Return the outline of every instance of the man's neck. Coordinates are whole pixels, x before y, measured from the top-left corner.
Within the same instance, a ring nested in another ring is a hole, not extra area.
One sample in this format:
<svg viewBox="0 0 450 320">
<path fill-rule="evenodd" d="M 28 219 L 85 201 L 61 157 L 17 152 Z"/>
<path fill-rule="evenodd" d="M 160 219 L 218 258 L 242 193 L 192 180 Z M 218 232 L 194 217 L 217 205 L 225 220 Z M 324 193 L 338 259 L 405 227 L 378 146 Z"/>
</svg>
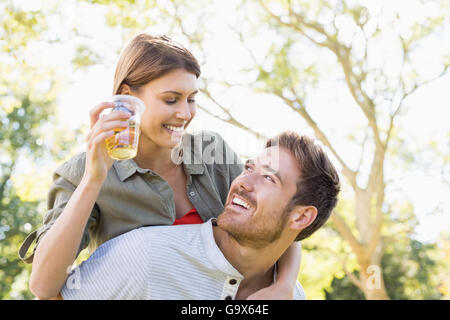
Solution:
<svg viewBox="0 0 450 320">
<path fill-rule="evenodd" d="M 213 227 L 213 234 L 217 245 L 225 257 L 236 270 L 243 275 L 244 278 L 240 284 L 238 293 L 236 299 L 245 299 L 251 294 L 263 288 L 270 286 L 273 282 L 274 265 L 284 251 L 275 247 L 279 244 L 270 245 L 261 249 L 257 249 L 241 245 L 231 236 L 219 227 Z"/>
</svg>

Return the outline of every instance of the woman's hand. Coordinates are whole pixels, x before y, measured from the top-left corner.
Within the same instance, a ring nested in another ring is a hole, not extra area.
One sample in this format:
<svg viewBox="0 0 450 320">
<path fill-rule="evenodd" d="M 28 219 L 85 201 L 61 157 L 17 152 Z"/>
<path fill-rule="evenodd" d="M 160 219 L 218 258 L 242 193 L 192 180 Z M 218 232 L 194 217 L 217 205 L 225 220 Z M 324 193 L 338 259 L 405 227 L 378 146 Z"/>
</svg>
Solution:
<svg viewBox="0 0 450 320">
<path fill-rule="evenodd" d="M 100 113 L 105 109 L 114 107 L 114 104 L 110 102 L 104 102 L 91 109 L 90 114 L 90 130 L 86 138 L 87 145 L 86 156 L 86 165 L 84 175 L 89 181 L 98 181 L 103 182 L 106 178 L 108 170 L 110 169 L 114 161 L 108 154 L 106 148 L 105 139 L 114 135 L 113 129 L 118 128 L 125 128 L 128 124 L 125 120 L 131 116 L 129 113 L 122 111 L 113 112 L 106 115 L 100 116 Z"/>
<path fill-rule="evenodd" d="M 290 300 L 294 298 L 294 294 L 298 273 L 300 268 L 302 252 L 301 242 L 297 241 L 292 243 L 288 249 L 283 254 L 277 262 L 278 267 L 276 280 L 272 285 L 257 291 L 248 297 L 249 300 Z"/>
<path fill-rule="evenodd" d="M 247 300 L 292 300 L 294 296 L 294 286 L 286 286 L 279 283 L 275 283 L 268 287 L 259 290 L 247 297 Z"/>
</svg>

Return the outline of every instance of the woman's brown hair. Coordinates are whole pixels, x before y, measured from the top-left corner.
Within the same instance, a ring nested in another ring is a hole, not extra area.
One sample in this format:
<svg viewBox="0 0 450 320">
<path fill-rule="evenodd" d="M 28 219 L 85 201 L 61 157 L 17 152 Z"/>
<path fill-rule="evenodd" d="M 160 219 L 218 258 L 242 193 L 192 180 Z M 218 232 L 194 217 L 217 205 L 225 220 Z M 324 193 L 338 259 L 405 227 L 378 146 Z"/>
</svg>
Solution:
<svg viewBox="0 0 450 320">
<path fill-rule="evenodd" d="M 153 80 L 158 78 L 175 69 L 182 68 L 196 75 L 197 79 L 200 75 L 200 67 L 198 62 L 191 52 L 179 44 L 175 43 L 167 35 L 155 36 L 143 33 L 134 37 L 123 50 L 117 64 L 114 79 L 113 94 L 121 94 L 123 84 L 128 85 L 132 91 L 136 91 L 142 86 Z"/>
</svg>

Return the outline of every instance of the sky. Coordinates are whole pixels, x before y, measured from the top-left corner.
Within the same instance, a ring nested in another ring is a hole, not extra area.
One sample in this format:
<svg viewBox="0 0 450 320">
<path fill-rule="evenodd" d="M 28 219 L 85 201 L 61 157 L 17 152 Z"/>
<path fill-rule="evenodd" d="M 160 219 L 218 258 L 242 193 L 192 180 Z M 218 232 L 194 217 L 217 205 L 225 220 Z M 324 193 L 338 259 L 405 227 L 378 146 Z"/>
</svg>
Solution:
<svg viewBox="0 0 450 320">
<path fill-rule="evenodd" d="M 115 63 L 118 58 L 114 50 L 123 46 L 114 31 L 105 27 L 103 12 L 99 9 L 86 11 L 87 4 L 74 5 L 74 1 L 64 1 L 60 17 L 51 18 L 49 27 L 60 32 L 75 25 L 82 26 L 81 31 L 92 36 L 88 41 L 104 58 L 99 64 L 86 70 L 80 70 L 73 73 L 68 77 L 69 83 L 58 98 L 58 108 L 61 125 L 73 130 L 89 123 L 88 113 L 91 108 L 111 95 Z M 435 241 L 440 231 L 450 229 L 450 186 L 443 183 L 440 174 L 430 174 L 420 169 L 414 170 L 402 170 L 388 167 L 386 176 L 393 181 L 386 190 L 386 200 L 406 200 L 412 202 L 419 221 L 417 229 L 417 239 L 423 241 Z M 444 151 L 448 144 L 448 139 L 450 111 L 448 103 L 450 99 L 450 74 L 423 87 L 407 100 L 407 109 L 397 124 L 406 140 L 424 146 L 433 139 Z M 255 94 L 242 87 L 238 87 L 222 92 L 218 91 L 216 98 L 224 104 L 233 106 L 233 114 L 249 126 L 269 136 L 284 130 L 289 129 L 312 135 L 312 130 L 278 99 L 266 94 Z M 310 105 L 314 106 L 314 114 L 317 118 L 321 127 L 331 128 L 331 134 L 342 139 L 336 138 L 337 147 L 348 163 L 356 163 L 360 158 L 354 147 L 344 141 L 345 136 L 338 127 L 350 127 L 355 123 L 364 123 L 360 113 L 351 109 L 351 100 L 344 87 L 340 87 L 333 81 L 322 83 L 316 93 L 309 98 Z M 216 25 L 216 41 L 212 41 L 207 49 L 214 53 L 202 68 L 203 75 L 210 75 L 216 72 L 223 72 L 230 78 L 237 67 L 234 62 L 242 56 L 242 49 L 230 35 L 225 22 L 232 19 L 233 11 L 219 2 L 222 17 Z M 254 137 L 216 119 L 199 110 L 191 126 L 191 131 L 208 130 L 218 131 L 238 153 L 244 156 L 251 156 L 257 153 L 260 147 Z M 31 48 L 30 54 L 37 61 L 65 67 L 70 60 L 76 40 L 62 45 L 49 45 Z M 421 15 L 420 8 L 410 1 L 385 2 L 403 13 L 405 26 L 409 25 L 407 20 Z M 448 25 L 440 38 L 432 39 L 427 43 L 430 52 L 450 51 L 450 31 Z M 435 56 L 425 53 L 416 58 L 423 71 L 432 73 L 436 65 Z M 26 5 L 39 7 L 43 1 L 28 1 Z M 154 27 L 149 31 L 155 33 L 164 32 L 164 28 Z M 431 14 L 437 10 L 435 6 L 431 5 L 426 8 Z M 197 100 L 206 105 L 206 100 L 200 93 Z M 252 45 L 264 47 L 264 43 L 252 42 Z M 274 105 L 278 107 L 276 113 L 272 112 Z M 367 5 L 375 5 L 373 1 L 369 1 Z M 410 32 L 404 26 L 404 33 Z M 85 146 L 78 146 L 81 152 Z M 431 167 L 434 159 L 429 159 Z"/>
</svg>

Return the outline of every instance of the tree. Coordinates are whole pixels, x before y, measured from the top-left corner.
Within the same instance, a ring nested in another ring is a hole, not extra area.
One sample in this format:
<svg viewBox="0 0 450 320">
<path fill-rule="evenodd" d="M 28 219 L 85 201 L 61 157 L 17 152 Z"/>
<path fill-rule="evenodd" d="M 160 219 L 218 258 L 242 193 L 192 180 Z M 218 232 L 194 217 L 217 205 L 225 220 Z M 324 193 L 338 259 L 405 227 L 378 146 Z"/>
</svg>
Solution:
<svg viewBox="0 0 450 320">
<path fill-rule="evenodd" d="M 304 120 L 324 146 L 329 150 L 340 166 L 342 175 L 354 193 L 354 208 L 351 217 L 336 209 L 331 218 L 334 227 L 349 246 L 358 263 L 359 275 L 348 273 L 349 278 L 364 294 L 367 299 L 389 299 L 382 273 L 382 258 L 386 248 L 383 239 L 383 228 L 389 219 L 385 194 L 388 181 L 385 176 L 385 167 L 389 157 L 392 142 L 398 134 L 396 124 L 409 98 L 420 88 L 446 74 L 450 66 L 442 54 L 440 64 L 432 73 L 421 70 L 418 54 L 424 54 L 421 44 L 440 31 L 444 21 L 447 2 L 433 3 L 434 7 L 442 5 L 442 11 L 422 17 L 418 21 L 404 22 L 402 13 L 393 8 L 385 8 L 386 4 L 368 7 L 362 2 L 336 1 L 279 1 L 261 0 L 244 2 L 235 12 L 244 12 L 239 21 L 248 21 L 233 27 L 254 64 L 246 67 L 251 80 L 247 84 L 259 92 L 270 93 L 277 97 L 297 115 Z M 351 135 L 355 149 L 359 149 L 360 161 L 355 164 L 349 164 L 348 157 L 337 148 L 336 138 L 316 119 L 311 97 L 324 81 L 333 81 L 350 95 L 354 112 L 359 112 L 363 119 Z M 223 115 L 217 115 L 204 107 L 204 111 L 223 121 L 251 132 L 256 132 L 235 118 L 229 108 L 218 102 L 209 82 L 204 85 L 203 91 L 219 108 Z M 260 55 L 261 48 L 256 49 L 249 47 L 250 39 L 261 34 L 274 34 L 266 55 Z M 371 286 L 375 270 L 381 270 L 379 285 Z M 416 2 L 417 9 L 426 12 L 429 4 Z M 312 59 L 306 53 L 312 50 L 318 59 Z M 185 33 L 194 43 L 198 37 Z M 224 81 L 231 89 L 235 84 Z M 252 79 L 253 70 L 259 70 Z"/>
<path fill-rule="evenodd" d="M 441 257 L 439 258 L 440 263 L 441 271 L 439 275 L 439 282 L 438 289 L 440 293 L 444 296 L 444 299 L 450 299 L 450 235 L 449 228 L 447 228 L 447 231 L 441 232 L 438 242 L 439 253 Z"/>
<path fill-rule="evenodd" d="M 55 126 L 55 100 L 62 83 L 56 80 L 63 78 L 49 67 L 31 62 L 29 55 L 29 46 L 45 39 L 47 27 L 46 16 L 53 8 L 43 11 L 24 10 L 14 5 L 11 0 L 0 5 L 2 16 L 0 27 L 0 71 L 2 75 L 0 82 L 0 210 L 0 298 L 6 299 L 17 298 L 33 298 L 32 294 L 28 291 L 28 279 L 30 267 L 21 262 L 18 256 L 19 246 L 33 226 L 41 224 L 41 214 L 44 209 L 43 197 L 36 194 L 36 187 L 39 187 L 39 173 L 48 173 L 46 181 L 50 182 L 51 176 L 46 170 L 51 163 L 67 156 L 68 142 L 73 142 L 71 134 Z"/>
<path fill-rule="evenodd" d="M 408 238 L 404 238 L 408 244 L 395 242 L 390 243 L 384 253 L 381 262 L 384 273 L 387 293 L 390 298 L 397 300 L 414 299 L 425 300 L 440 299 L 442 296 L 438 289 L 439 284 L 437 279 L 438 271 L 438 264 L 433 256 L 436 254 L 437 249 L 435 244 L 425 244 L 419 241 Z M 328 300 L 359 300 L 364 299 L 364 295 L 352 282 L 347 275 L 342 278 L 334 277 L 332 281 L 330 289 L 325 289 L 325 298 Z M 359 272 L 357 270 L 354 275 L 359 276 Z"/>
<path fill-rule="evenodd" d="M 239 117 L 220 91 L 229 91 L 236 87 L 246 87 L 257 93 L 265 92 L 283 103 L 273 107 L 272 115 L 287 107 L 298 120 L 300 126 L 307 125 L 315 136 L 329 151 L 345 179 L 345 196 L 331 218 L 333 230 L 323 229 L 333 235 L 337 235 L 345 242 L 336 249 L 349 256 L 340 261 L 349 281 L 358 287 L 367 299 L 388 299 L 390 293 L 384 283 L 383 273 L 384 269 L 383 258 L 387 253 L 388 242 L 397 240 L 388 229 L 395 220 L 393 206 L 386 198 L 386 192 L 392 182 L 386 177 L 386 167 L 396 157 L 395 150 L 399 142 L 398 120 L 419 88 L 446 74 L 449 63 L 440 52 L 427 52 L 427 41 L 441 31 L 449 7 L 446 1 L 429 3 L 411 2 L 424 15 L 407 20 L 399 9 L 388 5 L 388 1 L 365 6 L 363 1 L 338 1 L 250 0 L 242 2 L 226 2 L 231 9 L 225 7 L 224 2 L 209 0 L 190 2 L 175 0 L 163 2 L 151 1 L 83 1 L 106 8 L 106 22 L 124 39 L 137 32 L 158 30 L 183 38 L 209 72 L 202 77 L 201 90 L 205 98 L 198 106 L 204 113 L 251 134 L 261 137 L 267 136 L 265 130 L 255 128 Z M 241 54 L 235 62 L 233 70 L 218 70 L 211 65 L 217 62 L 212 53 L 219 49 L 210 45 L 217 36 L 211 32 L 212 24 L 223 20 L 217 19 L 226 8 L 234 13 L 224 25 L 241 45 Z M 324 83 L 332 83 L 339 98 L 347 102 L 337 110 L 331 105 L 322 106 L 313 102 L 317 95 L 328 91 L 323 89 Z M 356 120 L 345 127 L 338 125 L 343 121 L 326 122 L 326 117 L 320 117 L 321 112 L 338 117 L 351 116 Z M 418 57 L 424 54 L 435 54 L 436 64 L 429 70 L 421 70 L 421 61 Z M 81 65 L 87 66 L 96 59 L 89 59 L 90 51 L 82 47 L 79 51 Z M 380 285 L 374 288 L 370 285 L 374 270 L 381 270 Z M 344 143 L 351 146 L 359 156 L 353 157 L 339 148 Z"/>
</svg>

